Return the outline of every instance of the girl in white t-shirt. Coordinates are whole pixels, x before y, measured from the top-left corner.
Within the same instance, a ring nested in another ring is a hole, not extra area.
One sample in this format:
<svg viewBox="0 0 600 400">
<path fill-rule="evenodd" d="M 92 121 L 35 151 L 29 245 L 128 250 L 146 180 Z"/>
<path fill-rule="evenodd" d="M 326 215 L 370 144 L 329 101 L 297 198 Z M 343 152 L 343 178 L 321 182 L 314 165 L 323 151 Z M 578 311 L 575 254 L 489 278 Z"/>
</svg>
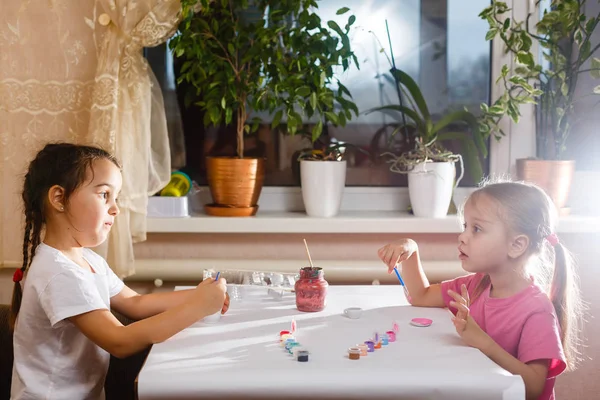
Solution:
<svg viewBox="0 0 600 400">
<path fill-rule="evenodd" d="M 206 316 L 218 312 L 225 313 L 229 305 L 224 278 L 217 281 L 206 279 L 193 290 L 140 295 L 126 286 L 110 269 L 103 258 L 87 248 L 97 246 L 105 241 L 118 214 L 117 197 L 123 184 L 119 164 L 110 154 L 98 148 L 61 143 L 46 145 L 29 165 L 22 194 L 26 219 L 22 267 L 15 272 L 11 320 L 14 331 L 14 358 L 11 399 L 103 399 L 103 387 L 109 361 L 109 353 L 117 357 L 126 357 L 142 350 L 152 344 L 163 341 Z M 110 308 L 139 321 L 124 327 L 110 312 Z"/>
</svg>

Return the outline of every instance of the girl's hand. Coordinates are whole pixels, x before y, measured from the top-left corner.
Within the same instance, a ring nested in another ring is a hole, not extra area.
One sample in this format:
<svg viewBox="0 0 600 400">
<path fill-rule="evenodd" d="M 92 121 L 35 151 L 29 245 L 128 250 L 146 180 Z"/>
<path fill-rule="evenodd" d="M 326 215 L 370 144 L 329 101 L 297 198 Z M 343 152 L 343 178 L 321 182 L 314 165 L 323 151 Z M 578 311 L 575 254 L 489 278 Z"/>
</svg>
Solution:
<svg viewBox="0 0 600 400">
<path fill-rule="evenodd" d="M 491 339 L 481 328 L 470 315 L 469 310 L 470 302 L 469 295 L 465 284 L 461 286 L 462 295 L 450 290 L 447 292 L 454 300 L 448 304 L 458 310 L 456 315 L 452 317 L 452 320 L 456 330 L 466 344 L 482 351 L 490 344 Z"/>
<path fill-rule="evenodd" d="M 230 303 L 230 298 L 227 292 L 225 294 L 225 299 L 221 312 L 221 314 L 225 314 L 228 311 Z"/>
<path fill-rule="evenodd" d="M 223 277 L 216 281 L 211 278 L 207 278 L 200 283 L 195 289 L 195 299 L 206 312 L 206 315 L 211 315 L 220 311 L 226 308 L 225 304 L 227 300 L 227 309 L 228 307 L 228 299 L 226 291 L 226 281 Z"/>
<path fill-rule="evenodd" d="M 388 267 L 388 273 L 392 273 L 397 264 L 407 260 L 413 256 L 413 254 L 418 253 L 418 245 L 414 240 L 406 238 L 397 242 L 386 245 L 378 250 L 378 256 Z"/>
</svg>

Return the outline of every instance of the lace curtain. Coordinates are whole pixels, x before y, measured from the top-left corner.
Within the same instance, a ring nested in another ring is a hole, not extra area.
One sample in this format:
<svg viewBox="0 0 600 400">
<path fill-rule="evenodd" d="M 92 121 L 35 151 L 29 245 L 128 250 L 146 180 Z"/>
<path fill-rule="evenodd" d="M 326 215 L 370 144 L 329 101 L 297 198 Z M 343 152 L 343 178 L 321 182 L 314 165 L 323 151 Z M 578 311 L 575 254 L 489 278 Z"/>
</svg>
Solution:
<svg viewBox="0 0 600 400">
<path fill-rule="evenodd" d="M 0 263 L 12 266 L 20 264 L 22 241 L 22 216 L 19 193 L 26 165 L 35 153 L 49 141 L 69 141 L 74 143 L 99 145 L 115 154 L 123 163 L 123 189 L 120 198 L 121 214 L 114 225 L 108 241 L 98 249 L 119 276 L 124 277 L 134 274 L 133 242 L 146 240 L 145 220 L 147 196 L 155 193 L 168 182 L 170 171 L 170 155 L 166 121 L 160 87 L 142 55 L 142 48 L 154 46 L 164 42 L 175 32 L 180 14 L 180 0 L 26 0 L 20 1 L 0 0 L 0 132 Z"/>
</svg>

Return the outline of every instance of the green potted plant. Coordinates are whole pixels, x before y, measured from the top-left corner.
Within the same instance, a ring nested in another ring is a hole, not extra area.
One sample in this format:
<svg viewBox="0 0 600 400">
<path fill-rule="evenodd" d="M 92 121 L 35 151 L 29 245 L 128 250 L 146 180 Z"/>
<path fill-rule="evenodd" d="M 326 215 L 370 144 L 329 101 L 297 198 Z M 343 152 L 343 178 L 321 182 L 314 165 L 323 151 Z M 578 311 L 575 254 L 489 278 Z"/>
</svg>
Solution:
<svg viewBox="0 0 600 400">
<path fill-rule="evenodd" d="M 282 125 L 281 129 L 292 135 L 299 133 L 309 138 L 312 145 L 310 149 L 304 149 L 293 163 L 299 162 L 301 189 L 306 212 L 311 217 L 332 217 L 338 214 L 345 185 L 346 169 L 345 151 L 353 146 L 337 142 L 328 135 L 328 126 L 345 126 L 348 121 L 359 114 L 358 108 L 352 100 L 351 93 L 336 76 L 343 73 L 353 66 L 359 67 L 356 55 L 353 53 L 348 35 L 356 19 L 354 15 L 344 16 L 350 10 L 346 7 L 341 8 L 335 13 L 346 21 L 343 28 L 333 20 L 327 21 L 327 27 L 322 26 L 321 19 L 314 11 L 317 3 L 313 1 L 305 3 L 309 6 L 297 17 L 297 23 L 288 36 L 283 39 L 284 46 L 292 51 L 297 67 L 292 67 L 277 75 L 279 80 L 293 86 L 286 90 L 284 85 L 278 85 L 285 91 L 295 90 L 305 97 L 308 101 L 296 103 L 297 113 L 293 104 L 286 103 L 283 109 L 276 112 L 272 126 Z M 279 124 L 282 118 L 287 118 L 287 124 Z"/>
<path fill-rule="evenodd" d="M 383 106 L 372 109 L 367 112 L 384 112 L 396 118 L 394 122 L 387 124 L 376 133 L 373 142 L 377 142 L 381 136 L 392 127 L 391 139 L 399 139 L 400 145 L 397 150 L 383 153 L 389 163 L 391 172 L 408 174 L 409 196 L 413 212 L 417 217 L 440 218 L 446 216 L 452 199 L 453 190 L 462 178 L 464 170 L 462 156 L 446 149 L 443 145 L 444 141 L 457 140 L 461 141 L 471 174 L 475 180 L 480 180 L 483 174 L 479 154 L 487 158 L 486 135 L 480 132 L 477 118 L 471 113 L 465 110 L 451 111 L 435 121 L 431 114 L 419 87 L 413 79 L 403 71 L 392 67 L 391 73 L 398 88 L 400 104 Z M 455 180 L 455 164 L 460 161 L 461 175 Z M 403 104 L 405 98 L 409 105 Z"/>
<path fill-rule="evenodd" d="M 341 123 L 339 114 L 334 113 L 334 100 L 341 104 L 349 101 L 340 94 L 336 95 L 329 87 L 334 66 L 338 64 L 347 68 L 356 57 L 349 49 L 349 41 L 343 30 L 333 20 L 328 23 L 329 29 L 323 27 L 320 18 L 314 11 L 318 6 L 316 0 L 182 0 L 182 21 L 179 32 L 170 44 L 176 56 L 184 58 L 180 79 L 188 82 L 195 91 L 190 96 L 205 113 L 204 125 L 236 124 L 237 140 L 237 157 L 211 157 L 207 159 L 207 177 L 215 205 L 205 207 L 207 212 L 216 214 L 253 215 L 257 209 L 257 204 L 264 178 L 264 160 L 244 157 L 244 134 L 257 131 L 261 120 L 257 113 L 273 115 L 272 126 L 277 127 L 283 122 L 288 133 L 295 134 L 303 125 L 304 115 L 315 120 L 313 136 L 319 137 L 326 117 L 333 122 Z"/>
<path fill-rule="evenodd" d="M 545 189 L 560 210 L 566 205 L 575 166 L 574 160 L 565 160 L 566 142 L 577 120 L 576 107 L 577 101 L 593 93 L 600 94 L 600 85 L 586 93 L 576 90 L 578 78 L 582 73 L 589 73 L 595 78 L 600 77 L 600 59 L 594 57 L 600 45 L 592 46 L 592 37 L 600 20 L 600 15 L 587 17 L 582 6 L 585 1 L 577 0 L 551 0 L 549 7 L 541 13 L 540 6 L 545 4 L 537 0 L 533 9 L 522 22 L 510 17 L 510 10 L 505 2 L 495 1 L 479 15 L 489 23 L 488 40 L 499 38 L 505 46 L 507 52 L 513 55 L 517 67 L 511 72 L 508 66 L 504 65 L 497 79 L 505 88 L 504 94 L 494 101 L 490 107 L 482 103 L 481 125 L 483 130 L 489 132 L 499 139 L 506 134 L 499 127 L 500 121 L 506 114 L 517 124 L 520 117 L 520 107 L 524 104 L 536 104 L 536 158 L 517 160 L 517 175 L 520 180 L 532 181 Z M 532 16 L 542 14 L 540 19 L 533 27 L 530 21 Z M 538 62 L 537 49 L 542 51 L 543 62 Z"/>
</svg>

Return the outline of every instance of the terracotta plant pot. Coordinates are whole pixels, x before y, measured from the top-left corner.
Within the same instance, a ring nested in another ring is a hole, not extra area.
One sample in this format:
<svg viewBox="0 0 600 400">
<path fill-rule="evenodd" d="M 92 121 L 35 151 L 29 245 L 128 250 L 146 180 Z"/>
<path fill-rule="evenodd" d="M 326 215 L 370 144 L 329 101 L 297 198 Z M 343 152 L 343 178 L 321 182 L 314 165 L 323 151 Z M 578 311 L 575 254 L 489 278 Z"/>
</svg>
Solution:
<svg viewBox="0 0 600 400">
<path fill-rule="evenodd" d="M 547 160 L 525 159 L 516 159 L 517 177 L 520 180 L 533 183 L 542 188 L 551 198 L 561 214 L 568 214 L 568 209 L 566 207 L 575 169 L 575 161 L 569 160 Z"/>
<path fill-rule="evenodd" d="M 211 215 L 227 215 L 231 213 L 237 216 L 245 215 L 240 209 L 248 210 L 247 215 L 252 215 L 256 212 L 258 200 L 263 186 L 265 171 L 265 158 L 259 158 L 214 157 L 206 157 L 207 178 L 213 200 L 213 204 L 206 206 L 205 210 Z"/>
</svg>

